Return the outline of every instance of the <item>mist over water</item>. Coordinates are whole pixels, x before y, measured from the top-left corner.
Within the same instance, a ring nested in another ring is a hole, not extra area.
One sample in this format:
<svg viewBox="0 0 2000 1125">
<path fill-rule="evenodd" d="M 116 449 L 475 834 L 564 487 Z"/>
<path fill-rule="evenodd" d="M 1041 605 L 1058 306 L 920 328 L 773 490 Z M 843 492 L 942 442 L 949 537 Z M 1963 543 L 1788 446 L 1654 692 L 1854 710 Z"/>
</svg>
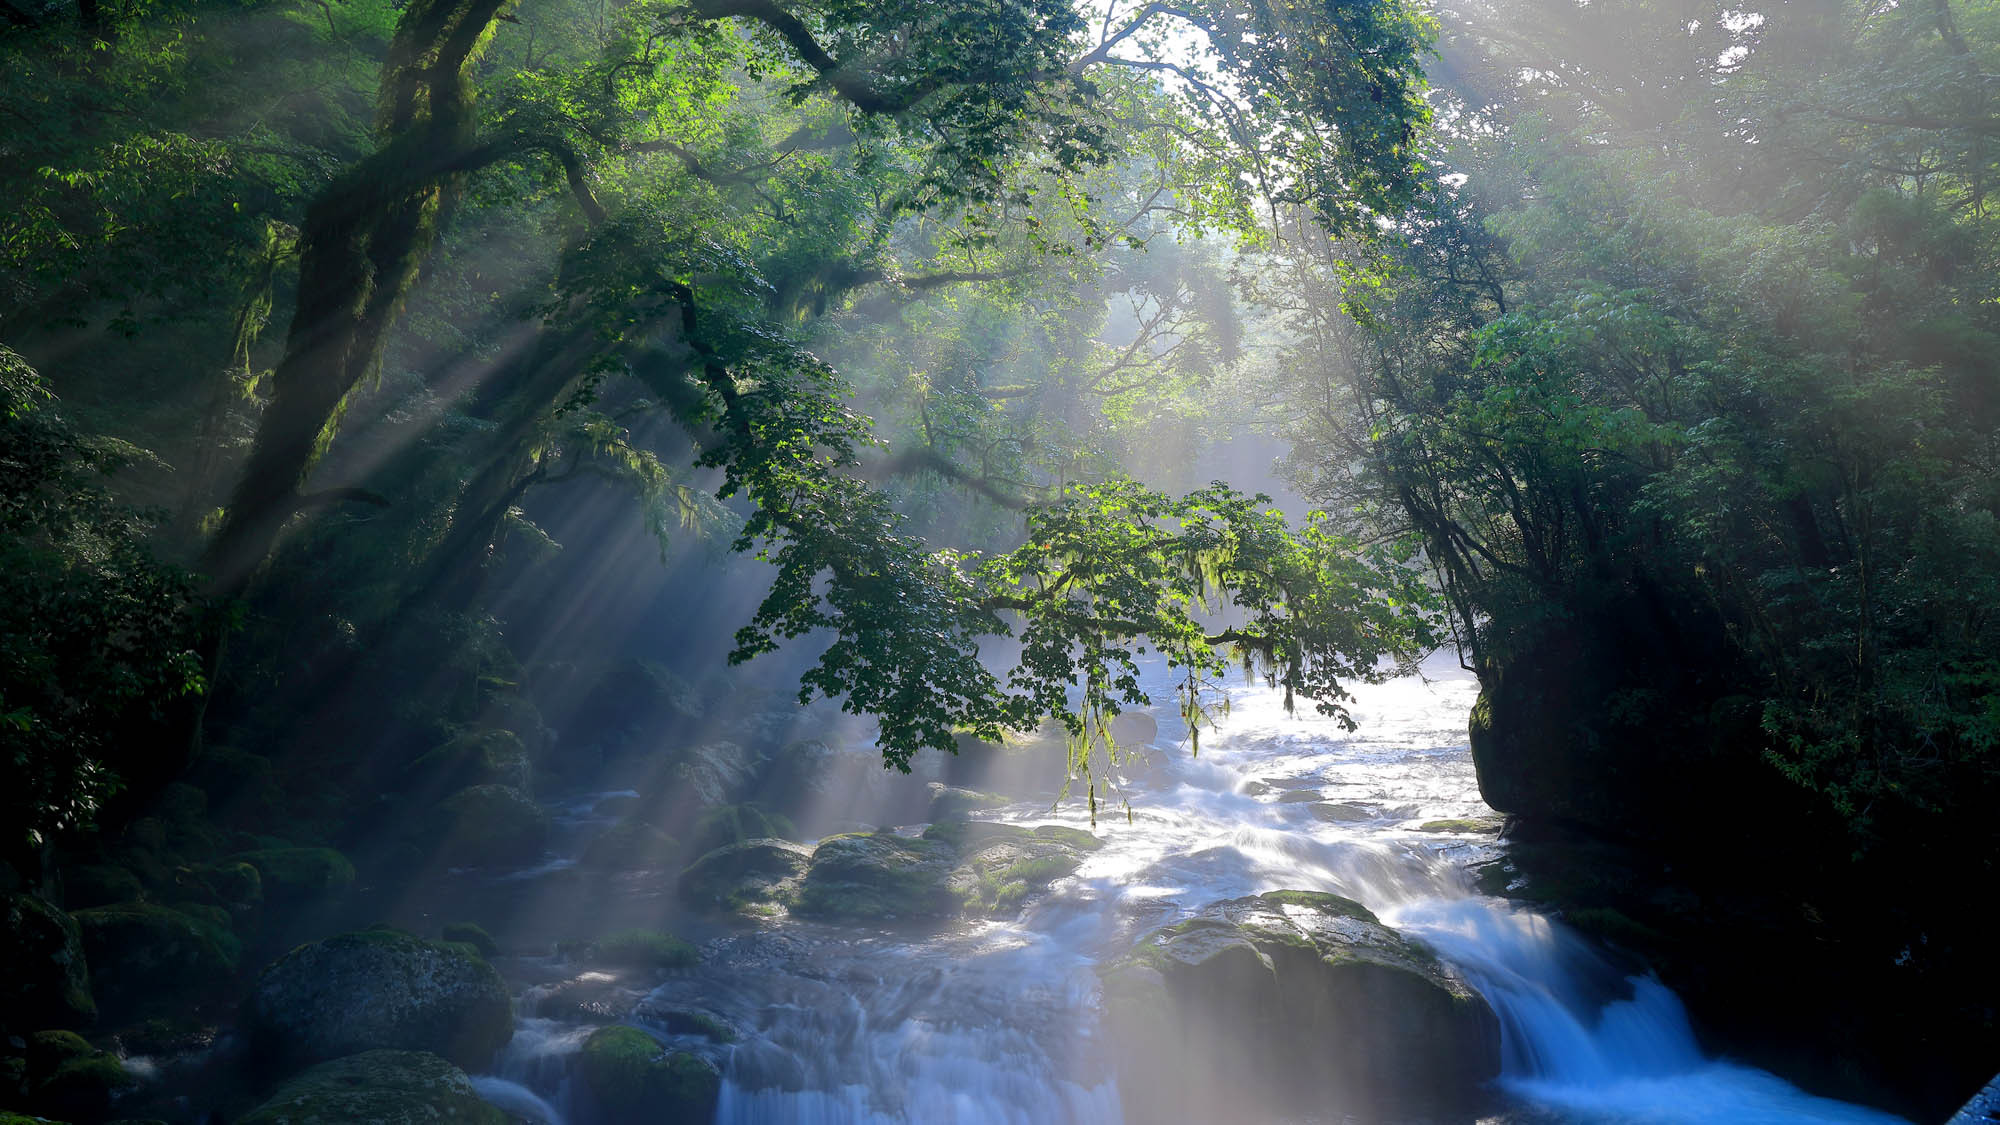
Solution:
<svg viewBox="0 0 2000 1125">
<path fill-rule="evenodd" d="M 1279 694 L 1254 681 L 1227 684 L 1228 705 L 1192 756 L 1176 715 L 1162 711 L 1156 744 L 1130 766 L 1095 830 L 1107 845 L 1015 918 L 926 937 L 792 922 L 711 942 L 700 967 L 665 982 L 641 1003 L 633 1020 L 685 1050 L 701 1041 L 669 1034 L 669 1013 L 694 1008 L 715 1014 L 745 1033 L 715 1057 L 725 1076 L 718 1120 L 733 1125 L 1118 1123 L 1127 1119 L 1099 1037 L 1096 965 L 1124 953 L 1144 933 L 1219 900 L 1280 889 L 1327 890 L 1362 901 L 1388 924 L 1428 943 L 1491 1002 L 1503 1026 L 1503 1072 L 1486 1123 L 1894 1122 L 1887 1114 L 1811 1096 L 1767 1073 L 1703 1055 L 1680 1001 L 1664 986 L 1547 917 L 1474 891 L 1465 866 L 1496 853 L 1488 831 L 1420 832 L 1425 822 L 1491 816 L 1479 797 L 1464 734 L 1477 683 L 1440 658 L 1425 675 L 1357 690 L 1354 735 L 1311 713 L 1285 714 Z M 589 1028 L 530 1018 L 480 1092 L 513 1112 L 554 1122 L 573 1115 L 565 1069 Z M 1092 827 L 1080 800 L 1056 808 L 1026 803 L 997 811 L 998 820 Z M 1172 699 L 1164 668 L 1152 668 L 1154 698 Z M 1278 1121 L 1259 1106 L 1244 1105 L 1240 1121 Z"/>
</svg>

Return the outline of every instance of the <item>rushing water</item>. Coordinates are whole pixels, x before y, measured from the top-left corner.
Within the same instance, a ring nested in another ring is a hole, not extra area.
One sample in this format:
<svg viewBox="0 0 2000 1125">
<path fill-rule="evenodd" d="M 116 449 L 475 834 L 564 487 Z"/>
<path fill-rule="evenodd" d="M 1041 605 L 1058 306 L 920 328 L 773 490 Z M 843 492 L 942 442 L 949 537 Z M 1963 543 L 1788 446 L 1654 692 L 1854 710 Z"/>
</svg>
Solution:
<svg viewBox="0 0 2000 1125">
<path fill-rule="evenodd" d="M 1143 932 L 1218 900 L 1282 888 L 1334 891 L 1365 903 L 1390 924 L 1429 943 L 1488 999 L 1502 1021 L 1503 1070 L 1491 1123 L 1894 1122 L 1871 1110 L 1813 1097 L 1767 1073 L 1702 1055 L 1678 998 L 1650 975 L 1632 976 L 1559 922 L 1473 891 L 1464 866 L 1493 852 L 1491 834 L 1419 832 L 1423 822 L 1491 815 L 1480 800 L 1463 733 L 1477 685 L 1449 663 L 1433 660 L 1426 675 L 1358 689 L 1354 735 L 1306 711 L 1287 716 L 1276 693 L 1254 682 L 1228 686 L 1230 705 L 1193 757 L 1172 714 L 1160 714 L 1159 751 L 1128 777 L 1124 799 L 1096 829 L 1108 844 L 1015 919 L 924 937 L 795 923 L 711 942 L 701 968 L 672 978 L 646 997 L 633 1018 L 666 1038 L 674 1012 L 695 1008 L 741 1028 L 739 1042 L 723 1049 L 689 1036 L 681 1046 L 710 1052 L 726 1076 L 718 1120 L 733 1125 L 1120 1123 L 1120 1096 L 1097 1043 L 1095 962 L 1124 952 Z M 480 1092 L 525 1119 L 564 1120 L 567 1063 L 590 1028 L 529 1018 Z M 1074 803 L 1001 809 L 1004 820 L 1090 826 Z M 1266 1120 L 1246 1105 L 1241 1121 Z"/>
</svg>

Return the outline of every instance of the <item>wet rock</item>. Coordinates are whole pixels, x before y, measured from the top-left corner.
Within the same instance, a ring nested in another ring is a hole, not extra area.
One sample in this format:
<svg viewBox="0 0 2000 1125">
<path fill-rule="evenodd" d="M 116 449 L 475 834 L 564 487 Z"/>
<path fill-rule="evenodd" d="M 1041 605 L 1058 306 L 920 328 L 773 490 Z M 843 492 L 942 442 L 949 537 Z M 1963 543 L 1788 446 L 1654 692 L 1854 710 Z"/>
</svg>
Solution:
<svg viewBox="0 0 2000 1125">
<path fill-rule="evenodd" d="M 928 809 L 928 820 L 934 823 L 965 819 L 976 813 L 1009 804 L 1009 797 L 937 784 L 933 784 L 930 789 L 934 795 Z"/>
<path fill-rule="evenodd" d="M 710 1013 L 698 1009 L 686 1008 L 667 1008 L 651 1013 L 653 1019 L 665 1030 L 672 1034 L 704 1037 L 718 1044 L 732 1044 L 739 1038 L 737 1032 L 729 1025 Z"/>
<path fill-rule="evenodd" d="M 812 861 L 813 851 L 802 845 L 776 839 L 760 839 L 720 848 L 700 857 L 682 873 L 678 893 L 689 905 L 726 910 L 786 907 L 796 901 L 797 891 Z"/>
<path fill-rule="evenodd" d="M 1319 791 L 1312 789 L 1296 789 L 1283 792 L 1276 800 L 1276 803 L 1285 804 L 1318 802 L 1321 798 Z"/>
<path fill-rule="evenodd" d="M 480 1100 L 464 1072 L 436 1054 L 376 1048 L 314 1066 L 283 1085 L 269 1100 L 238 1121 L 238 1125 L 417 1125 L 447 1122 L 463 1125 L 507 1125 L 509 1118 L 498 1109 Z"/>
<path fill-rule="evenodd" d="M 1134 952 L 1102 970 L 1107 1018 L 1132 1103 L 1126 1109 L 1138 1120 L 1223 1120 L 1244 1103 L 1296 1115 L 1410 1113 L 1462 1107 L 1475 1101 L 1479 1085 L 1499 1073 L 1499 1022 L 1485 1002 L 1432 958 L 1351 900 L 1316 892 L 1283 891 L 1214 904 L 1193 918 L 1153 933 Z"/>
<path fill-rule="evenodd" d="M 961 911 L 963 899 L 950 883 L 959 858 L 955 847 L 939 839 L 910 839 L 883 832 L 832 837 L 821 842 L 812 855 L 811 865 L 800 887 L 795 912 L 800 915 L 847 921 L 890 921 L 951 918 Z"/>
<path fill-rule="evenodd" d="M 497 943 L 483 927 L 469 922 L 447 923 L 442 930 L 443 941 L 461 944 L 469 946 L 482 958 L 491 958 L 499 952 Z"/>
<path fill-rule="evenodd" d="M 551 827 L 544 811 L 519 790 L 493 783 L 468 787 L 441 801 L 436 808 L 438 823 L 437 858 L 452 866 L 503 866 L 531 862 L 542 855 Z"/>
<path fill-rule="evenodd" d="M 1497 833 L 1504 826 L 1504 818 L 1499 816 L 1474 816 L 1476 817 L 1444 819 L 1425 822 L 1417 827 L 1418 831 L 1430 833 L 1473 834 Z"/>
<path fill-rule="evenodd" d="M 646 994 L 647 989 L 634 984 L 625 974 L 592 969 L 566 980 L 530 988 L 523 996 L 523 1006 L 529 1015 L 566 1022 L 599 1024 L 620 1022 L 628 1018 Z"/>
<path fill-rule="evenodd" d="M 94 1048 L 74 1032 L 53 1029 L 28 1036 L 20 1062 L 22 1103 L 40 1115 L 63 1120 L 103 1120 L 117 1095 L 138 1084 L 114 1054 Z"/>
<path fill-rule="evenodd" d="M 429 942 L 398 931 L 379 929 L 344 934 L 298 947 L 263 971 L 245 1008 L 245 1026 L 253 1049 L 282 1065 L 329 1059 L 373 1048 L 432 1052 L 468 1068 L 478 1069 L 513 1035 L 512 1010 L 506 986 L 492 967 L 464 946 Z"/>
<path fill-rule="evenodd" d="M 796 833 L 793 823 L 785 816 L 765 809 L 754 803 L 740 803 L 708 809 L 697 818 L 691 838 L 691 846 L 696 854 L 704 854 L 715 849 L 755 839 L 792 839 Z"/>
<path fill-rule="evenodd" d="M 1032 829 L 1016 825 L 974 822 L 946 823 L 927 830 L 926 837 L 945 839 L 959 849 L 961 862 L 950 877 L 950 887 L 958 894 L 968 915 L 1009 916 L 1031 895 L 1046 890 L 1050 883 L 1074 873 L 1089 853 L 1103 844 L 1087 832 L 1053 825 Z"/>
<path fill-rule="evenodd" d="M 271 847 L 240 853 L 231 857 L 229 861 L 246 863 L 258 872 L 263 896 L 271 905 L 289 908 L 319 901 L 349 889 L 356 877 L 355 868 L 339 851 L 321 847 Z"/>
<path fill-rule="evenodd" d="M 68 914 L 39 898 L 24 894 L 10 894 L 0 897 L 0 999 L 0 1030 L 17 1033 L 33 1029 L 85 1027 L 95 1020 L 97 1013 L 79 928 Z"/>
<path fill-rule="evenodd" d="M 225 911 L 184 903 L 179 909 L 136 901 L 74 912 L 86 958 L 95 967 L 93 990 L 106 1016 L 115 1020 L 178 1012 L 207 1000 L 233 978 L 242 949 Z"/>
<path fill-rule="evenodd" d="M 720 1092 L 720 1076 L 713 1064 L 687 1052 L 670 1052 L 645 1032 L 633 1027 L 620 1026 L 598 1029 L 584 1043 L 576 1065 L 585 1096 L 596 1111 L 594 1117 L 608 1125 L 705 1125 L 713 1118 Z"/>
<path fill-rule="evenodd" d="M 1310 810 L 1316 819 L 1331 823 L 1350 823 L 1367 821 L 1380 815 L 1378 810 L 1370 806 L 1344 802 L 1320 802 L 1312 805 Z"/>
<path fill-rule="evenodd" d="M 111 863 L 74 866 L 63 873 L 63 900 L 68 909 L 80 909 L 139 899 L 145 893 L 138 877 L 126 868 Z"/>
<path fill-rule="evenodd" d="M 523 742 L 510 730 L 486 730 L 459 735 L 415 760 L 405 770 L 404 784 L 413 791 L 438 796 L 474 786 L 495 785 L 526 791 L 530 783 L 530 759 Z"/>
<path fill-rule="evenodd" d="M 593 965 L 619 968 L 652 969 L 684 968 L 699 963 L 699 951 L 691 944 L 665 932 L 649 930 L 627 930 L 605 936 L 587 944 L 578 951 L 579 959 Z"/>
</svg>

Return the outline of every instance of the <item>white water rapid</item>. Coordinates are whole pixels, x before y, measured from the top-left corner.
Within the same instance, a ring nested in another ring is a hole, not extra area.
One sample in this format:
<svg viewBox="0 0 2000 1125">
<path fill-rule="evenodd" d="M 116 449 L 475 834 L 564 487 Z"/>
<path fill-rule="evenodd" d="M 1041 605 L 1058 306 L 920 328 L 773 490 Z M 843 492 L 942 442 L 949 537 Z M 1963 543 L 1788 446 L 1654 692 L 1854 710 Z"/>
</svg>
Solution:
<svg viewBox="0 0 2000 1125">
<path fill-rule="evenodd" d="M 1163 712 L 1151 764 L 1128 779 L 1131 822 L 1114 802 L 1096 829 L 1107 845 L 1016 918 L 931 938 L 794 923 L 710 943 L 701 968 L 673 977 L 646 998 L 633 1019 L 669 1039 L 667 1013 L 692 1007 L 717 1015 L 744 1032 L 719 1058 L 725 1077 L 718 1120 L 733 1125 L 1056 1125 L 1124 1122 L 1119 1092 L 1098 1049 L 1095 962 L 1122 954 L 1144 932 L 1220 900 L 1277 889 L 1329 890 L 1361 901 L 1391 925 L 1430 944 L 1489 1000 L 1502 1022 L 1504 1068 L 1488 1123 L 1667 1123 L 1895 1122 L 1895 1117 L 1809 1095 L 1765 1072 L 1703 1056 L 1678 998 L 1651 976 L 1631 976 L 1557 921 L 1474 891 L 1465 864 L 1494 854 L 1491 831 L 1419 831 L 1426 822 L 1491 816 L 1479 797 L 1464 734 L 1476 684 L 1442 658 L 1417 677 L 1357 689 L 1354 735 L 1306 711 L 1285 715 L 1278 694 L 1255 682 L 1228 685 L 1229 707 L 1192 757 L 1174 715 Z M 564 1062 L 589 1029 L 529 1019 L 481 1092 L 525 1118 L 561 1122 L 568 1097 Z M 1041 804 L 998 810 L 999 819 L 1090 827 L 1078 800 L 1052 811 Z M 1153 697 L 1171 700 L 1163 668 Z M 1272 1120 L 1245 1105 L 1243 1123 Z"/>
</svg>

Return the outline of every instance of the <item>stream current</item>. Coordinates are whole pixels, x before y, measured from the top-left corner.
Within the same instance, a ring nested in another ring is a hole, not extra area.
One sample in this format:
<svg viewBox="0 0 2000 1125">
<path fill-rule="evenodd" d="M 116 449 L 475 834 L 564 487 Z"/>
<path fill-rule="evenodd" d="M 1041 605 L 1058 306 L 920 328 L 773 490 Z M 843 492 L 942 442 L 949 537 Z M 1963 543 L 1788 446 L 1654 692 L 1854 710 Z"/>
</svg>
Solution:
<svg viewBox="0 0 2000 1125">
<path fill-rule="evenodd" d="M 1126 780 L 1121 797 L 1101 806 L 1097 833 L 1107 844 L 1014 918 L 927 936 L 792 922 L 708 942 L 701 967 L 674 975 L 647 995 L 629 1019 L 681 1049 L 706 1049 L 725 1075 L 717 1121 L 733 1125 L 1111 1125 L 1128 1120 L 1099 1040 L 1095 964 L 1126 952 L 1143 933 L 1223 899 L 1278 889 L 1327 890 L 1361 901 L 1391 926 L 1425 942 L 1486 997 L 1502 1021 L 1503 1070 L 1487 1125 L 1847 1122 L 1898 1122 L 1877 1111 L 1812 1096 L 1766 1072 L 1704 1055 L 1677 996 L 1649 974 L 1632 972 L 1550 917 L 1475 891 L 1467 865 L 1497 854 L 1491 830 L 1420 831 L 1425 823 L 1492 817 L 1480 799 L 1464 731 L 1478 685 L 1447 659 L 1433 659 L 1419 676 L 1356 688 L 1353 734 L 1304 708 L 1287 715 L 1278 693 L 1257 682 L 1235 682 L 1193 756 L 1177 714 L 1162 708 L 1154 748 Z M 574 1125 L 567 1064 L 593 1026 L 528 1017 L 490 1074 L 475 1080 L 483 1095 L 527 1120 Z M 1091 828 L 1082 799 L 995 809 L 990 819 Z M 671 1034 L 675 1012 L 708 1012 L 741 1031 L 726 1048 Z M 1153 699 L 1172 700 L 1166 668 L 1148 669 Z M 1278 1120 L 1248 1104 L 1239 1119 L 1244 1125 Z"/>
</svg>

